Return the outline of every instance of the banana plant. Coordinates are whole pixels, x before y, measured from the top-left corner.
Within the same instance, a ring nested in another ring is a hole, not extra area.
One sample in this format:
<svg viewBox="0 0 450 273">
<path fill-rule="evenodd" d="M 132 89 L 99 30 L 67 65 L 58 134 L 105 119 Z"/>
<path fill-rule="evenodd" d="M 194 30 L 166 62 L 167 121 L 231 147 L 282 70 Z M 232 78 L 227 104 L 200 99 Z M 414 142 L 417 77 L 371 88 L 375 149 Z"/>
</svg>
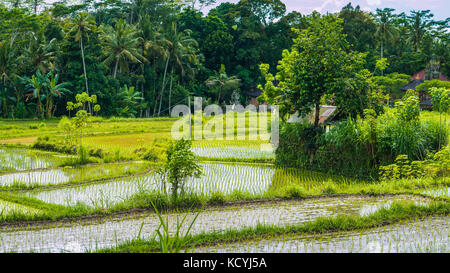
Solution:
<svg viewBox="0 0 450 273">
<path fill-rule="evenodd" d="M 142 92 L 136 91 L 134 86 L 128 88 L 126 84 L 118 95 L 119 99 L 124 107 L 118 110 L 119 115 L 135 117 L 140 107 L 143 100 Z"/>
<path fill-rule="evenodd" d="M 53 114 L 56 109 L 57 108 L 53 106 L 54 104 L 54 100 L 53 102 L 54 97 L 60 97 L 63 95 L 70 93 L 70 91 L 66 87 L 70 84 L 66 82 L 62 83 L 58 83 L 59 78 L 58 74 L 54 75 L 53 72 L 49 72 L 46 77 L 47 81 L 46 87 L 47 93 L 45 97 L 46 100 L 47 118 L 51 118 Z"/>
<path fill-rule="evenodd" d="M 22 81 L 25 85 L 28 92 L 28 94 L 26 94 L 27 100 L 31 97 L 36 99 L 37 100 L 36 107 L 36 111 L 35 113 L 37 117 L 40 116 L 43 120 L 44 116 L 44 111 L 42 103 L 43 98 L 43 94 L 47 81 L 47 75 L 43 76 L 39 70 L 37 70 L 35 75 L 32 75 L 32 77 L 21 77 Z"/>
</svg>

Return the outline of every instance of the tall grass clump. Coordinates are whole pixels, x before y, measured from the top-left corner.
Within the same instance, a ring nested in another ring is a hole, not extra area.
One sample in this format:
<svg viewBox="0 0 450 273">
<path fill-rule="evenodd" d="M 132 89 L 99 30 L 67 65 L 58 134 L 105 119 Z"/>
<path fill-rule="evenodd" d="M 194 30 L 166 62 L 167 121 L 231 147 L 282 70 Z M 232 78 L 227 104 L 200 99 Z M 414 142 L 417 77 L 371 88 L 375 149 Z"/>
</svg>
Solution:
<svg viewBox="0 0 450 273">
<path fill-rule="evenodd" d="M 402 100 L 398 101 L 395 108 L 385 108 L 383 114 L 377 114 L 373 109 L 366 109 L 361 117 L 347 119 L 339 122 L 326 133 L 324 129 L 306 123 L 302 124 L 283 124 L 280 133 L 280 144 L 276 152 L 276 164 L 285 166 L 296 167 L 354 177 L 374 179 L 378 179 L 378 170 L 380 166 L 392 164 L 399 155 L 407 155 L 410 160 L 417 161 L 423 161 L 446 145 L 448 141 L 448 129 L 439 122 L 432 120 L 420 120 L 419 100 L 416 94 L 409 90 Z"/>
</svg>

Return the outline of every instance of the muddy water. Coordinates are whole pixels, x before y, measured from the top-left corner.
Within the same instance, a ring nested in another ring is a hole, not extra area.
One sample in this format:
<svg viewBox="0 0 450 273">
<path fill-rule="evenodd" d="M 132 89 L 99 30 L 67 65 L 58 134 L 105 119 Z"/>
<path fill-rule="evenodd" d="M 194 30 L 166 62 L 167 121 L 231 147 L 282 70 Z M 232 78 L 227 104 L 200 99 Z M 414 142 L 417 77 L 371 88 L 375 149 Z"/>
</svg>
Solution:
<svg viewBox="0 0 450 273">
<path fill-rule="evenodd" d="M 302 235 L 279 237 L 254 241 L 245 241 L 236 243 L 207 246 L 195 249 L 195 252 L 202 252 L 206 253 L 217 252 L 221 253 L 225 252 L 240 253 L 283 253 L 287 252 L 294 253 L 416 253 L 431 252 L 450 253 L 449 220 L 448 216 L 443 216 L 431 217 L 419 220 L 411 220 L 393 225 L 379 227 L 367 230 L 325 234 L 323 235 L 310 236 Z"/>
<path fill-rule="evenodd" d="M 81 252 L 108 247 L 136 238 L 142 223 L 144 223 L 141 234 L 143 238 L 151 238 L 154 234 L 155 229 L 159 227 L 159 221 L 154 213 L 148 212 L 122 218 L 117 218 L 77 221 L 53 224 L 49 226 L 40 226 L 22 228 L 5 226 L 0 228 L 0 252 L 27 252 L 32 250 L 38 252 Z M 192 233 L 219 231 L 255 226 L 259 223 L 270 225 L 282 225 L 299 223 L 313 220 L 320 216 L 352 215 L 365 214 L 394 200 L 411 200 L 415 202 L 426 202 L 426 199 L 408 196 L 382 197 L 366 197 L 351 196 L 339 198 L 321 198 L 301 200 L 293 200 L 268 203 L 258 203 L 244 204 L 222 207 L 208 208 L 201 212 L 193 227 Z M 163 217 L 168 217 L 171 231 L 175 229 L 176 221 L 183 215 L 178 213 L 169 213 Z M 195 214 L 189 213 L 186 221 L 189 223 Z"/>
<path fill-rule="evenodd" d="M 37 198 L 45 202 L 63 205 L 75 205 L 78 201 L 93 207 L 109 207 L 122 201 L 141 191 L 148 190 L 150 191 L 159 189 L 159 184 L 158 180 L 153 173 L 145 176 L 115 180 L 107 183 L 94 184 L 87 186 L 81 186 L 50 190 L 29 192 L 25 195 Z M 186 191 L 208 195 L 215 192 L 220 192 L 224 194 L 229 194 L 235 191 L 239 191 L 254 194 L 262 194 L 268 190 L 272 182 L 272 178 L 274 174 L 274 169 L 268 166 L 256 165 L 226 164 L 202 164 L 203 170 L 203 175 L 199 178 L 191 179 L 186 182 Z"/>
</svg>

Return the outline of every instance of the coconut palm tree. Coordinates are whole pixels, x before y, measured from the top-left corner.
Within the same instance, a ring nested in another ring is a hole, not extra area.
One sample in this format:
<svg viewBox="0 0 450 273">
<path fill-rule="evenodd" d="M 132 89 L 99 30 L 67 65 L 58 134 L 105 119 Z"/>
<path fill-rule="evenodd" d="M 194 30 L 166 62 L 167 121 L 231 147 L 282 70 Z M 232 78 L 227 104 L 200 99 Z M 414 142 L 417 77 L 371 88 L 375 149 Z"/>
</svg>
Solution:
<svg viewBox="0 0 450 273">
<path fill-rule="evenodd" d="M 158 117 L 160 114 L 163 94 L 167 84 L 166 77 L 170 65 L 171 71 L 169 97 L 169 102 L 171 98 L 171 91 L 173 76 L 176 71 L 180 75 L 180 80 L 185 76 L 187 71 L 193 78 L 194 70 L 193 65 L 198 63 L 199 54 L 197 54 L 198 44 L 195 39 L 191 38 L 192 31 L 188 30 L 188 29 L 181 32 L 177 31 L 176 23 L 174 21 L 168 31 L 165 32 L 165 38 L 167 41 L 167 48 L 166 46 L 167 56 L 165 62 L 165 66 L 164 70 L 162 88 L 161 87 Z"/>
<path fill-rule="evenodd" d="M 45 37 L 42 33 L 28 32 L 26 36 L 27 40 L 29 40 L 29 44 L 25 49 L 24 56 L 26 56 L 27 60 L 31 67 L 35 69 L 39 69 L 42 74 L 46 74 L 49 70 L 55 69 L 55 62 L 57 57 L 58 47 L 57 40 L 54 38 L 49 41 L 47 41 Z"/>
<path fill-rule="evenodd" d="M 136 63 L 149 62 L 141 53 L 141 44 L 143 44 L 143 39 L 138 36 L 138 32 L 135 26 L 127 24 L 122 18 L 115 23 L 114 28 L 109 25 L 101 25 L 102 32 L 100 36 L 103 42 L 103 47 L 106 58 L 103 62 L 107 65 L 114 64 L 113 77 L 116 78 L 117 72 L 120 66 L 121 71 L 128 72 L 129 70 L 129 63 Z"/>
<path fill-rule="evenodd" d="M 213 91 L 217 93 L 217 102 L 220 103 L 221 96 L 223 92 L 230 91 L 234 90 L 238 88 L 240 84 L 240 79 L 239 79 L 235 76 L 233 76 L 229 77 L 225 71 L 225 67 L 222 63 L 220 71 L 216 74 L 217 75 L 212 76 L 205 82 L 206 86 L 207 86 L 213 89 Z"/>
<path fill-rule="evenodd" d="M 410 44 L 412 44 L 415 50 L 418 51 L 422 38 L 427 31 L 435 22 L 431 19 L 434 15 L 430 13 L 430 10 L 418 11 L 412 10 L 410 16 L 407 16 L 408 27 L 409 31 L 409 36 L 407 40 Z"/>
<path fill-rule="evenodd" d="M 0 41 L 0 78 L 2 87 L 1 94 L 1 98 L 0 103 L 4 118 L 8 116 L 7 106 L 8 100 L 12 100 L 13 97 L 10 95 L 9 91 L 11 88 L 15 90 L 16 94 L 15 100 L 17 101 L 21 99 L 21 95 L 17 89 L 14 84 L 16 78 L 18 78 L 17 71 L 18 73 L 18 63 L 17 59 L 19 54 L 17 46 L 15 43 L 15 38 L 13 37 L 8 40 Z"/>
<path fill-rule="evenodd" d="M 377 26 L 375 34 L 380 43 L 380 59 L 383 59 L 384 55 L 384 47 L 388 41 L 392 41 L 396 40 L 396 36 L 398 32 L 397 28 L 393 25 L 394 15 L 391 13 L 395 10 L 390 8 L 386 8 L 382 10 L 380 9 L 376 9 L 375 19 L 377 23 Z"/>
<path fill-rule="evenodd" d="M 89 91 L 87 78 L 86 69 L 84 50 L 83 41 L 83 37 L 89 38 L 89 33 L 95 31 L 95 19 L 90 14 L 83 12 L 79 13 L 66 24 L 67 31 L 67 35 L 74 35 L 74 41 L 79 43 L 81 50 L 82 59 L 84 75 L 85 80 L 86 92 L 89 96 Z M 88 105 L 90 113 L 91 109 L 90 102 Z"/>
</svg>

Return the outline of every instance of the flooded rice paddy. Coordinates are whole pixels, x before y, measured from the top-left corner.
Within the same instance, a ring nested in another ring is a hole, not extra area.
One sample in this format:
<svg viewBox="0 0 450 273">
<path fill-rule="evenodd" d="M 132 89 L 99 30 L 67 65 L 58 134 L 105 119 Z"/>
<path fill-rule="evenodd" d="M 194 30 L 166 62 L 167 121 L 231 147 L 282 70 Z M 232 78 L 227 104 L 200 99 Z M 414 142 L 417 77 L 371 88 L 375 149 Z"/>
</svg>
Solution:
<svg viewBox="0 0 450 273">
<path fill-rule="evenodd" d="M 117 175 L 124 175 L 143 169 L 143 163 L 135 163 L 108 164 L 96 165 L 89 165 L 77 167 L 65 167 L 49 169 L 8 173 L 0 175 L 0 186 L 6 187 L 15 186 L 31 187 L 57 185 L 74 181 L 92 180 L 96 178 L 100 178 Z"/>
<path fill-rule="evenodd" d="M 53 153 L 47 152 L 34 151 L 23 149 L 0 148 L 0 172 L 15 171 L 21 171 L 26 170 L 47 168 L 51 167 L 55 167 L 59 165 L 63 162 L 68 158 L 73 157 L 68 155 L 61 155 Z"/>
<path fill-rule="evenodd" d="M 34 197 L 45 202 L 63 205 L 74 205 L 79 202 L 95 207 L 109 207 L 130 197 L 140 192 L 158 190 L 160 187 L 159 179 L 153 172 L 147 175 L 123 178 L 107 182 L 88 185 L 81 185 L 52 190 L 34 191 L 30 191 L 23 194 L 30 197 Z M 207 163 L 209 164 L 202 164 L 203 171 L 203 175 L 199 178 L 190 179 L 187 183 L 186 190 L 188 192 L 208 195 L 217 192 L 225 194 L 229 194 L 235 191 L 245 192 L 251 194 L 262 194 L 268 190 L 272 182 L 272 178 L 274 174 L 274 169 L 268 166 L 258 165 L 223 164 Z"/>
<path fill-rule="evenodd" d="M 423 192 L 423 194 L 434 197 L 449 198 L 450 196 L 450 187 L 444 187 L 442 188 L 430 190 L 427 190 Z"/>
<path fill-rule="evenodd" d="M 31 251 L 40 252 L 79 252 L 90 251 L 113 246 L 136 238 L 142 225 L 141 238 L 153 238 L 160 222 L 154 212 L 143 212 L 137 214 L 122 216 L 111 216 L 110 218 L 78 220 L 31 226 L 20 227 L 14 226 L 0 226 L 0 252 L 27 252 Z M 274 202 L 258 202 L 232 205 L 224 207 L 209 207 L 201 211 L 192 229 L 192 234 L 203 232 L 224 231 L 230 229 L 238 229 L 246 227 L 253 227 L 260 224 L 281 226 L 311 221 L 321 216 L 354 215 L 366 215 L 374 211 L 378 208 L 386 206 L 390 202 L 400 200 L 407 200 L 420 203 L 425 203 L 427 199 L 405 195 L 401 196 L 369 197 L 353 196 L 338 198 L 314 198 L 302 200 L 289 200 Z M 169 219 L 170 231 L 175 231 L 176 220 L 181 218 L 183 213 L 167 213 L 162 216 Z M 188 222 L 193 218 L 194 214 L 190 213 L 187 218 Z"/>
<path fill-rule="evenodd" d="M 32 208 L 18 204 L 11 202 L 0 200 L 0 216 L 2 216 L 14 214 L 31 215 L 40 213 L 40 210 Z"/>
<path fill-rule="evenodd" d="M 0 148 L 0 188 L 8 190 L 12 187 L 22 187 L 23 190 L 7 193 L 20 196 L 33 197 L 47 203 L 71 206 L 81 203 L 94 208 L 109 208 L 141 192 L 160 190 L 159 178 L 152 172 L 143 175 L 141 171 L 149 169 L 147 165 L 140 163 L 104 164 L 62 168 L 58 167 L 70 156 L 22 149 Z M 449 252 L 448 216 L 439 216 L 366 230 L 314 235 L 294 235 L 250 241 L 235 242 L 230 244 L 205 246 L 194 250 L 200 252 Z M 0 252 L 86 252 L 114 246 L 136 238 L 142 226 L 141 238 L 152 239 L 160 223 L 155 213 L 147 211 L 111 215 L 107 217 L 87 217 L 83 219 L 33 223 L 26 225 L 9 225 L 0 223 Z M 219 207 L 208 207 L 201 211 L 191 233 L 196 234 L 203 232 L 223 232 L 230 229 L 236 230 L 261 224 L 281 226 L 308 222 L 323 216 L 354 215 L 368 216 L 381 208 L 387 208 L 395 201 L 410 202 L 424 206 L 431 200 L 424 197 L 407 195 L 372 196 L 350 196 L 312 198 L 300 200 L 282 200 L 266 202 L 247 202 Z M 273 167 L 265 164 L 225 163 L 202 162 L 203 176 L 187 181 L 185 190 L 189 193 L 208 195 L 216 193 L 227 195 L 237 192 L 257 196 L 291 183 L 297 184 L 306 189 L 326 184 L 331 179 L 336 184 L 354 182 L 349 180 L 314 172 Z M 209 146 L 194 147 L 192 151 L 204 158 L 273 159 L 273 152 L 261 150 L 255 145 L 244 148 L 228 146 L 219 147 Z M 0 199 L 0 216 L 27 215 L 39 215 L 41 210 Z M 423 191 L 423 194 L 433 197 L 449 198 L 449 187 Z M 173 212 L 163 214 L 169 219 L 171 233 L 175 231 L 176 222 L 185 214 Z M 193 219 L 194 213 L 189 213 L 186 222 Z M 93 182 L 97 177 L 102 179 Z"/>
<path fill-rule="evenodd" d="M 253 147 L 248 147 L 244 146 L 240 147 L 236 146 L 211 147 L 210 147 L 194 147 L 191 149 L 197 156 L 205 158 L 217 158 L 221 159 L 228 158 L 254 159 L 274 159 L 275 155 L 273 151 L 269 150 L 264 150 L 257 146 Z"/>
<path fill-rule="evenodd" d="M 223 253 L 227 252 L 236 253 L 307 253 L 413 253 L 426 253 L 431 252 L 446 253 L 450 253 L 449 219 L 449 215 L 430 217 L 418 220 L 410 220 L 396 224 L 378 227 L 366 230 L 312 235 L 298 234 L 300 235 L 290 235 L 257 240 L 236 242 L 227 244 L 206 246 L 195 249 L 195 252 L 210 253 Z"/>
</svg>

